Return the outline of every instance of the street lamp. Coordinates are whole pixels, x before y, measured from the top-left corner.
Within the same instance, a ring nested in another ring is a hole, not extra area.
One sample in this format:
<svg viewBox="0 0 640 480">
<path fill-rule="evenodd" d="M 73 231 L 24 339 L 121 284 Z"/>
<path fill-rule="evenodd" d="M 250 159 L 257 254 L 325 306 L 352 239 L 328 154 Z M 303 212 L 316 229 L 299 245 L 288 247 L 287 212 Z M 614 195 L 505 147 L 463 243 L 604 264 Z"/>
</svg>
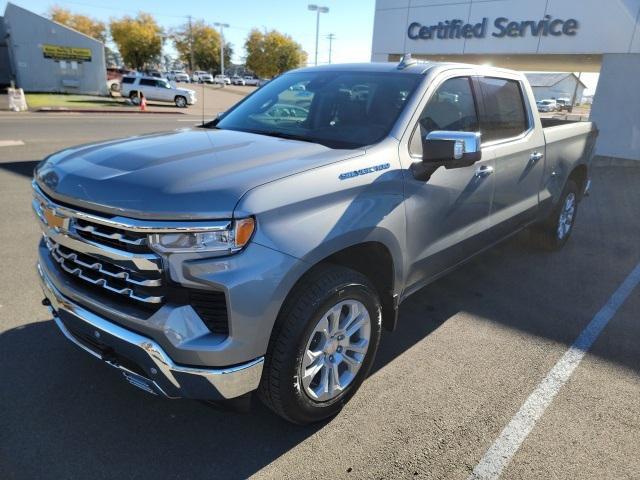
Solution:
<svg viewBox="0 0 640 480">
<path fill-rule="evenodd" d="M 224 44 L 225 46 L 223 29 L 228 27 L 229 29 L 230 25 L 226 23 L 215 22 L 214 25 L 215 26 L 219 27 L 220 31 L 221 43 L 220 56 L 221 74 L 224 75 Z M 224 83 L 223 81 L 223 85 L 224 87 Z"/>
<path fill-rule="evenodd" d="M 311 11 L 316 11 L 317 15 L 316 22 L 316 28 L 315 51 L 315 64 L 317 67 L 318 61 L 318 52 L 319 30 L 319 23 L 320 13 L 329 13 L 329 7 L 320 6 L 313 4 L 309 4 L 307 8 Z"/>
</svg>

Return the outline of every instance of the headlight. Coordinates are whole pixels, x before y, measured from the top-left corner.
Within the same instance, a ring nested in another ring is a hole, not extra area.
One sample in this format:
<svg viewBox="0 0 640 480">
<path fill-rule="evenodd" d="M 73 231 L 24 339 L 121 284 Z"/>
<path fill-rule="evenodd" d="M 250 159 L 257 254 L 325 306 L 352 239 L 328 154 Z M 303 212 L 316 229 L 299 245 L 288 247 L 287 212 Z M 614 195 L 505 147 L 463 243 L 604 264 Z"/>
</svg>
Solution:
<svg viewBox="0 0 640 480">
<path fill-rule="evenodd" d="M 215 252 L 221 255 L 234 253 L 242 249 L 249 241 L 255 229 L 255 222 L 253 218 L 247 218 L 234 221 L 230 228 L 222 230 L 210 231 L 197 231 L 149 234 L 149 242 L 152 249 L 160 253 Z"/>
</svg>

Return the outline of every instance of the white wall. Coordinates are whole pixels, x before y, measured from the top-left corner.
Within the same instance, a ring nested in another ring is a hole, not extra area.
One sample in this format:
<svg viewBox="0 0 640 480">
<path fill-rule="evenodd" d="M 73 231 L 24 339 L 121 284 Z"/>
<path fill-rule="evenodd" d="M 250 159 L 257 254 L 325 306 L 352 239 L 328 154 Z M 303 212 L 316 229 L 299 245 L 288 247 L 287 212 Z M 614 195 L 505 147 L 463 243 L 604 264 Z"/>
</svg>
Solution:
<svg viewBox="0 0 640 480">
<path fill-rule="evenodd" d="M 640 53 L 640 29 L 638 21 L 640 13 L 640 0 L 486 0 L 480 1 L 460 0 L 377 0 L 372 49 L 372 60 L 387 59 L 389 54 L 413 53 L 418 54 L 552 54 L 565 53 L 574 54 L 629 53 Z M 496 38 L 491 35 L 495 18 L 505 17 L 512 21 L 541 20 L 546 14 L 562 19 L 575 18 L 580 23 L 575 36 L 533 36 Z M 441 21 L 457 19 L 474 24 L 481 21 L 484 17 L 488 17 L 489 28 L 486 37 L 466 39 L 409 39 L 407 33 L 409 24 L 416 21 L 424 25 L 433 25 Z"/>
<path fill-rule="evenodd" d="M 591 119 L 596 122 L 600 132 L 596 145 L 596 153 L 600 155 L 636 160 L 640 160 L 640 54 L 608 54 L 603 57 L 602 67 L 591 111 Z"/>
</svg>

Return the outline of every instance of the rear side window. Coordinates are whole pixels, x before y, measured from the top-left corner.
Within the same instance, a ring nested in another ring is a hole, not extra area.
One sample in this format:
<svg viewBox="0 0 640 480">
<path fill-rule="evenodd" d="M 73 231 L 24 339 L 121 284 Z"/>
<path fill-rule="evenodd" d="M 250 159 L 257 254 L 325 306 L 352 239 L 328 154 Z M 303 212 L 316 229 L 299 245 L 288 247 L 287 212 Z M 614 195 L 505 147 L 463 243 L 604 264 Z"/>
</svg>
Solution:
<svg viewBox="0 0 640 480">
<path fill-rule="evenodd" d="M 127 84 L 133 84 L 134 82 L 134 78 L 132 77 L 126 77 L 122 78 L 122 83 Z"/>
<path fill-rule="evenodd" d="M 528 127 L 528 123 L 520 83 L 513 80 L 487 77 L 479 78 L 484 105 L 484 112 L 480 119 L 482 138 L 483 142 L 487 142 L 515 137 L 526 131 Z"/>
<path fill-rule="evenodd" d="M 143 86 L 148 86 L 155 87 L 156 85 L 156 80 L 150 79 L 140 79 L 140 85 Z"/>
</svg>

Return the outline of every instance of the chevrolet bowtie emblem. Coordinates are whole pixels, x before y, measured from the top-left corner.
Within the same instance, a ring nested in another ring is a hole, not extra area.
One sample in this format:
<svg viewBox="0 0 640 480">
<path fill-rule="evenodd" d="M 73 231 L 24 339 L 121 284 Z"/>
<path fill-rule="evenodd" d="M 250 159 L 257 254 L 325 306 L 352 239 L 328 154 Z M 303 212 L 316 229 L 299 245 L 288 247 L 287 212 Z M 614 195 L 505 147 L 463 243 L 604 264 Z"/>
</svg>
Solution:
<svg viewBox="0 0 640 480">
<path fill-rule="evenodd" d="M 46 222 L 49 227 L 53 229 L 62 230 L 66 230 L 68 226 L 69 219 L 67 217 L 61 216 L 56 213 L 54 209 L 47 207 L 43 207 L 43 214 Z"/>
</svg>

